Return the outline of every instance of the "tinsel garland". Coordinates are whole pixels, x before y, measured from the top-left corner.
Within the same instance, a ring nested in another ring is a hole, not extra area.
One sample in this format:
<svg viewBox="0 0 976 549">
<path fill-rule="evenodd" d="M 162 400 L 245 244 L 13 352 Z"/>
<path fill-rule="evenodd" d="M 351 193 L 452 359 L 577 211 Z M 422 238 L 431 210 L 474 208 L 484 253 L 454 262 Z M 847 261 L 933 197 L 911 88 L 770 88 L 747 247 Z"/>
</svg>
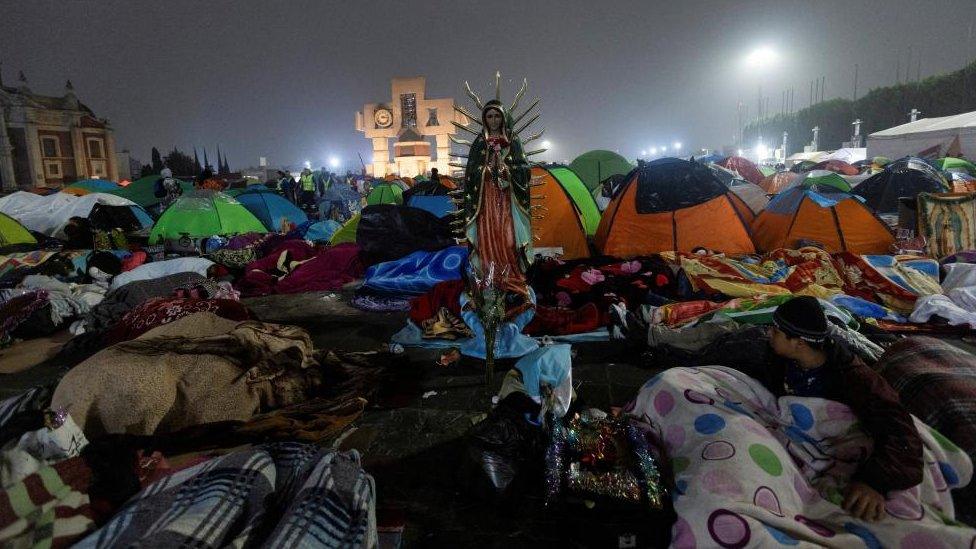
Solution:
<svg viewBox="0 0 976 549">
<path fill-rule="evenodd" d="M 661 483 L 660 472 L 652 455 L 645 435 L 638 427 L 629 421 L 626 426 L 627 437 L 636 456 L 642 491 L 646 497 L 649 505 L 655 509 L 661 509 L 664 491 Z"/>
<path fill-rule="evenodd" d="M 558 424 L 553 427 L 551 441 L 546 453 L 546 505 L 552 504 L 561 493 L 564 479 L 568 489 L 577 493 L 608 497 L 638 504 L 644 499 L 652 509 L 661 509 L 664 492 L 660 482 L 660 474 L 646 438 L 640 430 L 626 418 L 602 418 L 582 417 L 577 415 L 564 426 Z"/>
</svg>

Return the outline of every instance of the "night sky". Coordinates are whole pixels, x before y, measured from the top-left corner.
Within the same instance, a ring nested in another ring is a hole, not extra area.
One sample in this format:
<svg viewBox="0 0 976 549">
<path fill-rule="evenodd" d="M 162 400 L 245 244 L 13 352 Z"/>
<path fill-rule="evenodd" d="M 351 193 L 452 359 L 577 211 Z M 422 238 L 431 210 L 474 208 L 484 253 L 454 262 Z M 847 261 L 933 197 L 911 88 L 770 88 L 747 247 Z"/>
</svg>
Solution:
<svg viewBox="0 0 976 549">
<path fill-rule="evenodd" d="M 685 151 L 731 143 L 736 124 L 735 104 L 741 99 L 755 116 L 759 83 L 769 97 L 770 112 L 779 113 L 782 89 L 793 84 L 797 109 L 808 105 L 810 79 L 826 75 L 826 97 L 851 97 L 855 62 L 859 64 L 859 93 L 894 82 L 899 57 L 903 74 L 910 55 L 913 79 L 921 55 L 923 77 L 957 69 L 976 56 L 976 15 L 973 0 L 797 1 L 739 2 L 561 1 L 289 2 L 0 0 L 0 57 L 5 85 L 14 85 L 22 69 L 35 93 L 62 95 L 65 78 L 72 80 L 78 97 L 115 126 L 118 145 L 148 163 L 150 147 L 187 149 L 206 146 L 213 160 L 218 143 L 234 169 L 255 164 L 262 155 L 273 165 L 323 164 L 331 154 L 340 157 L 344 168 L 358 168 L 357 151 L 369 162 L 370 143 L 354 130 L 354 113 L 366 102 L 388 100 L 390 77 L 426 75 L 429 97 L 455 96 L 464 105 L 463 80 L 487 95 L 496 68 L 502 72 L 509 100 L 523 76 L 530 80 L 526 100 L 542 97 L 542 122 L 554 147 L 548 159 L 563 161 L 592 148 L 608 148 L 633 159 L 640 150 L 681 141 Z M 762 74 L 744 68 L 743 58 L 760 45 L 773 48 L 780 54 L 779 66 Z"/>
</svg>

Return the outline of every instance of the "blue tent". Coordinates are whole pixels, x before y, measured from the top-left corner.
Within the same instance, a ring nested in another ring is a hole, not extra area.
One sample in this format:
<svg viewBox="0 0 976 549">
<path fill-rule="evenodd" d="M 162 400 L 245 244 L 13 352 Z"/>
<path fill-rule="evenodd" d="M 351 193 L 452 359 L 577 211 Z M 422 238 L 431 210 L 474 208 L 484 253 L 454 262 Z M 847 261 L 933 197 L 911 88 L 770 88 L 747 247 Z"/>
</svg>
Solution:
<svg viewBox="0 0 976 549">
<path fill-rule="evenodd" d="M 455 211 L 454 205 L 449 196 L 443 195 L 415 195 L 409 198 L 407 206 L 423 209 L 441 218 Z"/>
<path fill-rule="evenodd" d="M 300 209 L 286 199 L 272 192 L 249 191 L 237 194 L 236 199 L 250 212 L 270 231 L 281 231 L 283 221 L 287 221 L 295 225 L 300 225 L 308 221 L 307 215 Z"/>
<path fill-rule="evenodd" d="M 717 163 L 727 158 L 727 156 L 716 153 L 712 153 L 712 154 L 705 156 L 695 158 L 696 161 L 700 163 Z"/>
</svg>

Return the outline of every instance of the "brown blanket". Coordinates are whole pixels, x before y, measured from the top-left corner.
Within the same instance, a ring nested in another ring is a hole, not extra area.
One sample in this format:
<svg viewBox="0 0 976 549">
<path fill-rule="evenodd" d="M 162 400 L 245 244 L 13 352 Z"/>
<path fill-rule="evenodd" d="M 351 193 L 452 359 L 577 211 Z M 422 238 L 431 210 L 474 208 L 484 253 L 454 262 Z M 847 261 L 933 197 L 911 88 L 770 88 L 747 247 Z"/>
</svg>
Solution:
<svg viewBox="0 0 976 549">
<path fill-rule="evenodd" d="M 52 409 L 65 409 L 91 439 L 108 433 L 150 434 L 169 432 L 204 423 L 233 420 L 244 421 L 256 414 L 304 401 L 321 383 L 321 369 L 313 354 L 314 349 L 309 334 L 300 328 L 252 321 L 240 322 L 224 319 L 208 312 L 201 312 L 151 330 L 134 340 L 105 349 L 69 371 L 57 387 L 52 402 Z"/>
</svg>

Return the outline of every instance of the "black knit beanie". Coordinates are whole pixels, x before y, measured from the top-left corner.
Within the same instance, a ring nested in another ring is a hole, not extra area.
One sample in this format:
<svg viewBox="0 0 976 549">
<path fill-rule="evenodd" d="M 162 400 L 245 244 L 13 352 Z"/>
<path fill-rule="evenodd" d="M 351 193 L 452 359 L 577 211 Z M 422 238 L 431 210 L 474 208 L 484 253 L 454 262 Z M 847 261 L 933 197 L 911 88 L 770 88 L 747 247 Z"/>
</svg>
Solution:
<svg viewBox="0 0 976 549">
<path fill-rule="evenodd" d="M 798 296 L 778 306 L 773 315 L 773 322 L 782 332 L 792 337 L 799 337 L 804 340 L 815 343 L 821 343 L 827 339 L 828 330 L 826 317 L 819 302 L 815 297 L 807 296 Z"/>
</svg>

